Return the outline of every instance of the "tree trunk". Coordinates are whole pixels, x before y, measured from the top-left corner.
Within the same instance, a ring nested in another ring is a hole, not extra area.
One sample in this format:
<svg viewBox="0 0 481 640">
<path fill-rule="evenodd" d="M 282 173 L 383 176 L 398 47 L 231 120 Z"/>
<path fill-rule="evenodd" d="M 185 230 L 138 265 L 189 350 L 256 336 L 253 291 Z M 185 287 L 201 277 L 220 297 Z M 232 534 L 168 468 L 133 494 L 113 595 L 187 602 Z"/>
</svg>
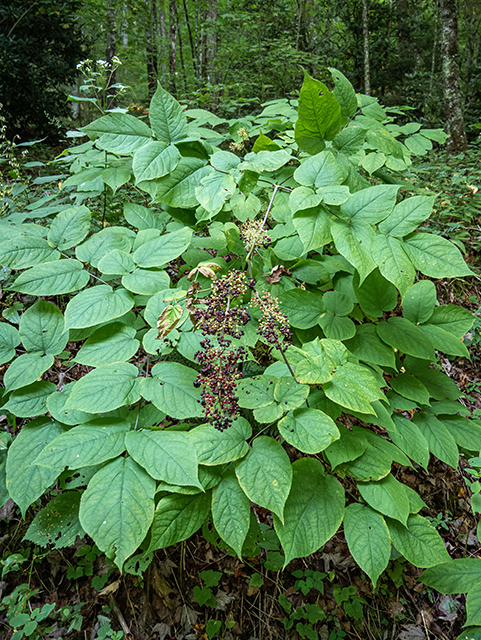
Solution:
<svg viewBox="0 0 481 640">
<path fill-rule="evenodd" d="M 449 137 L 447 145 L 448 153 L 457 154 L 467 149 L 467 143 L 463 115 L 463 109 L 458 58 L 458 26 L 456 0 L 441 0 L 441 25 L 442 37 L 441 42 L 444 102 L 446 117 L 446 126 Z"/>
<path fill-rule="evenodd" d="M 177 13 L 176 0 L 170 0 L 169 5 L 169 29 L 170 33 L 169 38 L 169 62 L 170 84 L 170 92 L 174 95 L 176 95 L 176 65 L 177 43 L 177 18 L 176 20 Z"/>
<path fill-rule="evenodd" d="M 186 23 L 189 39 L 191 51 L 193 69 L 194 71 L 194 75 L 197 79 L 198 75 L 197 62 L 196 56 L 196 52 L 193 39 L 192 31 L 189 17 L 188 12 L 186 0 L 183 0 L 183 4 Z"/>
<path fill-rule="evenodd" d="M 366 95 L 370 95 L 371 90 L 370 83 L 370 69 L 369 46 L 369 29 L 368 12 L 368 8 L 367 4 L 368 0 L 362 0 L 362 17 L 363 39 L 364 63 L 364 91 Z"/>
<path fill-rule="evenodd" d="M 166 54 L 167 32 L 166 25 L 166 19 L 164 7 L 162 1 L 159 8 L 159 26 L 160 48 L 161 72 L 164 77 L 167 73 Z"/>
<path fill-rule="evenodd" d="M 215 60 L 217 52 L 217 24 L 218 4 L 218 0 L 209 0 L 207 11 L 208 28 L 207 43 L 207 78 L 210 83 L 215 84 L 217 80 L 217 76 L 215 66 Z"/>
<path fill-rule="evenodd" d="M 106 49 L 106 61 L 109 66 L 106 70 L 106 94 L 107 96 L 104 108 L 108 109 L 117 107 L 116 89 L 112 89 L 109 87 L 117 82 L 117 71 L 112 72 L 111 70 L 113 57 L 116 56 L 117 51 L 116 44 L 116 12 L 114 2 L 114 0 L 107 0 L 107 26 Z"/>
<path fill-rule="evenodd" d="M 147 15 L 145 31 L 146 43 L 147 75 L 148 88 L 149 98 L 151 98 L 155 92 L 157 83 L 158 73 L 158 61 L 157 38 L 158 25 L 156 0 L 145 0 Z"/>
</svg>

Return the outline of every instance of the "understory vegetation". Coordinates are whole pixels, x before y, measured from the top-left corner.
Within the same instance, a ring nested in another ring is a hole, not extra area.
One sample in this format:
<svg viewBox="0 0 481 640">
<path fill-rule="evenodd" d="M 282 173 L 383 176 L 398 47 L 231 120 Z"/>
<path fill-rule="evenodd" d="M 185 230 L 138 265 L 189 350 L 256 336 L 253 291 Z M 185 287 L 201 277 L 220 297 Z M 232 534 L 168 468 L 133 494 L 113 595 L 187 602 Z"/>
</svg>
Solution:
<svg viewBox="0 0 481 640">
<path fill-rule="evenodd" d="M 159 84 L 146 113 L 109 112 L 70 135 L 74 143 L 52 159 L 29 144 L 2 143 L 1 290 L 0 359 L 3 374 L 0 453 L 2 621 L 6 638 L 171 638 L 377 638 L 481 638 L 481 570 L 477 525 L 481 504 L 481 431 L 479 257 L 481 219 L 479 143 L 457 157 L 445 157 L 446 133 L 409 120 L 406 109 L 382 106 L 375 97 L 357 94 L 344 74 L 331 68 L 330 88 L 305 72 L 299 97 L 268 101 L 261 112 L 229 121 L 201 108 L 185 109 Z"/>
</svg>

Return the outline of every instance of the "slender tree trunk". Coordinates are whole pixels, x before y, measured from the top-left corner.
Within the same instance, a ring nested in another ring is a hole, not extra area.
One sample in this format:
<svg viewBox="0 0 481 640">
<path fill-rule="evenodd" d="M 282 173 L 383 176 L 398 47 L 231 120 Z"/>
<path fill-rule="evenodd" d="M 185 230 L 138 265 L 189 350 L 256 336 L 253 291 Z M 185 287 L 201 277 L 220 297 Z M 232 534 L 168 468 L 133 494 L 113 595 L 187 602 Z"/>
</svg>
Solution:
<svg viewBox="0 0 481 640">
<path fill-rule="evenodd" d="M 167 32 L 165 11 L 162 1 L 159 8 L 159 27 L 160 47 L 161 72 L 164 77 L 167 73 L 166 54 Z"/>
<path fill-rule="evenodd" d="M 438 44 L 439 22 L 439 9 L 438 2 L 436 1 L 433 3 L 434 5 L 435 20 L 434 25 L 434 37 L 432 54 L 431 65 L 431 71 L 430 78 L 429 87 L 430 95 L 432 92 L 436 66 L 436 51 Z"/>
<path fill-rule="evenodd" d="M 467 144 L 463 115 L 463 107 L 460 83 L 460 75 L 458 59 L 458 25 L 456 0 L 441 0 L 441 24 L 442 36 L 441 43 L 444 98 L 444 104 L 446 116 L 446 126 L 449 137 L 447 147 L 448 153 L 455 154 L 465 151 Z"/>
<path fill-rule="evenodd" d="M 169 5 L 169 62 L 170 84 L 170 90 L 173 95 L 176 95 L 176 70 L 177 48 L 177 23 L 176 14 L 177 16 L 176 0 L 170 0 Z"/>
<path fill-rule="evenodd" d="M 158 56 L 157 37 L 158 25 L 156 0 L 145 0 L 145 3 L 147 11 L 147 16 L 145 32 L 146 42 L 147 76 L 149 98 L 151 98 L 155 92 L 158 78 Z"/>
<path fill-rule="evenodd" d="M 207 11 L 208 28 L 207 43 L 207 75 L 209 83 L 216 84 L 217 76 L 215 66 L 215 60 L 217 52 L 217 26 L 218 4 L 218 0 L 209 0 Z"/>
<path fill-rule="evenodd" d="M 117 51 L 116 34 L 116 13 L 114 0 L 107 0 L 107 26 L 106 49 L 106 61 L 109 65 L 110 68 L 106 68 L 106 74 L 107 90 L 106 88 L 107 98 L 105 108 L 113 108 L 117 106 L 116 89 L 112 89 L 111 86 L 117 82 L 117 72 L 115 71 L 112 73 L 111 69 L 113 56 L 116 56 Z"/>
<path fill-rule="evenodd" d="M 368 8 L 367 4 L 368 0 L 362 0 L 362 17 L 363 39 L 364 65 L 364 90 L 366 95 L 370 95 L 371 91 L 370 82 L 370 68 L 369 45 L 369 31 Z"/>
<path fill-rule="evenodd" d="M 184 60 L 183 50 L 183 46 L 181 34 L 181 30 L 177 12 L 176 15 L 176 21 L 178 40 L 178 44 L 179 54 L 182 72 L 184 91 L 187 95 L 187 75 Z"/>
<path fill-rule="evenodd" d="M 193 39 L 192 31 L 189 17 L 186 0 L 183 0 L 183 4 L 186 23 L 189 39 L 191 51 L 193 69 L 194 71 L 194 75 L 197 79 L 198 75 L 197 62 L 196 56 L 196 52 Z"/>
</svg>

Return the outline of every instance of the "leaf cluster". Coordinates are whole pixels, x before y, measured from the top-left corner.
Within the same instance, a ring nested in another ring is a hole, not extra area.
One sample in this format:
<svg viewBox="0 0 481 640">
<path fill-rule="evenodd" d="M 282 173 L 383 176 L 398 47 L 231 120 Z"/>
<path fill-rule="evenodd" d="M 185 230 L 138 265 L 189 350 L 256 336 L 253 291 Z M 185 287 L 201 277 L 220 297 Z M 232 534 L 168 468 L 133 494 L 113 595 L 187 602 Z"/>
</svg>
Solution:
<svg viewBox="0 0 481 640">
<path fill-rule="evenodd" d="M 434 197 L 406 197 L 391 172 L 407 166 L 412 151 L 390 129 L 386 111 L 373 99 L 356 95 L 347 78 L 333 69 L 334 91 L 306 74 L 297 112 L 286 102 L 267 107 L 251 151 L 252 122 L 232 123 L 229 132 L 207 112 L 187 112 L 160 86 L 150 103 L 150 125 L 128 114 L 109 113 L 83 128 L 94 141 L 73 148 L 67 159 L 71 176 L 63 182 L 62 192 L 70 194 L 70 205 L 45 213 L 45 225 L 24 222 L 35 213 L 1 220 L 0 263 L 16 272 L 9 290 L 38 299 L 20 314 L 18 326 L 4 321 L 0 325 L 0 361 L 5 364 L 3 411 L 25 422 L 11 444 L 6 441 L 0 466 L 2 499 L 11 496 L 23 512 L 55 484 L 59 493 L 37 515 L 26 538 L 59 547 L 86 533 L 121 568 L 140 546 L 140 555 L 134 557 L 147 562 L 153 552 L 191 537 L 210 515 L 220 539 L 241 557 L 251 525 L 251 503 L 271 511 L 287 565 L 294 558 L 312 555 L 343 526 L 353 558 L 374 582 L 387 567 L 393 545 L 410 563 L 427 568 L 450 559 L 435 526 L 419 514 L 424 504 L 416 492 L 395 478 L 401 466 L 427 469 L 431 455 L 457 468 L 460 450 L 480 451 L 481 422 L 467 418 L 455 383 L 437 367 L 437 351 L 449 356 L 468 356 L 462 338 L 472 326 L 473 316 L 461 307 L 438 304 L 432 278 L 464 277 L 472 273 L 452 242 L 418 228 L 431 215 Z M 214 281 L 243 272 L 251 288 L 228 303 L 246 309 L 250 300 L 270 300 L 282 314 L 261 306 L 253 311 L 241 337 L 232 338 L 247 354 L 236 390 L 240 410 L 231 426 L 221 433 L 204 419 L 196 353 L 203 348 L 193 311 L 207 301 Z M 137 190 L 151 197 L 148 207 L 133 202 L 124 202 L 125 226 L 96 227 L 87 203 L 107 185 L 114 190 L 132 181 Z M 261 308 L 274 323 L 287 318 L 293 343 L 287 348 L 267 338 L 262 325 Z M 241 224 L 255 218 L 267 232 L 272 244 L 251 242 L 246 251 Z M 63 358 L 85 374 L 69 380 Z M 386 183 L 367 178 L 384 166 Z M 347 497 L 342 480 L 349 477 L 352 489 Z M 424 141 L 442 133 L 423 132 Z M 53 203 L 39 201 L 36 211 Z"/>
</svg>

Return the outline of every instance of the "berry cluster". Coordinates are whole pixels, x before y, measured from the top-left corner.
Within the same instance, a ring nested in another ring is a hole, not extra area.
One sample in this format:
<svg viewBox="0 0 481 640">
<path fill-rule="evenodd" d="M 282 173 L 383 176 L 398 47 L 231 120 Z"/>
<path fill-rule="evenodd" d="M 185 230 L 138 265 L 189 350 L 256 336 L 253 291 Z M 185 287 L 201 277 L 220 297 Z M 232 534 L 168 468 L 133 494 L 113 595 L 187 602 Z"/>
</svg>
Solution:
<svg viewBox="0 0 481 640">
<path fill-rule="evenodd" d="M 247 290 L 245 273 L 233 270 L 226 275 L 213 282 L 210 296 L 203 300 L 204 307 L 193 310 L 194 320 L 200 328 L 205 337 L 200 344 L 203 349 L 194 355 L 202 368 L 194 384 L 195 388 L 201 388 L 201 402 L 206 417 L 213 426 L 221 431 L 229 427 L 238 414 L 238 399 L 236 395 L 237 381 L 242 375 L 238 366 L 245 360 L 246 354 L 244 347 L 231 348 L 232 340 L 226 336 L 238 338 L 243 335 L 245 326 L 250 319 L 250 315 L 244 307 L 232 306 L 233 302 L 243 297 Z"/>
<path fill-rule="evenodd" d="M 241 337 L 244 332 L 243 328 L 251 318 L 248 312 L 244 307 L 231 306 L 232 301 L 243 296 L 246 292 L 245 273 L 233 270 L 226 275 L 213 282 L 210 296 L 204 299 L 205 308 L 196 308 L 193 314 L 194 320 L 204 335 L 229 335 L 236 338 Z"/>
<path fill-rule="evenodd" d="M 229 427 L 236 418 L 238 413 L 238 398 L 235 394 L 238 379 L 243 376 L 238 367 L 245 359 L 245 350 L 242 346 L 230 349 L 231 340 L 219 336 L 216 347 L 208 337 L 201 342 L 202 350 L 194 355 L 202 367 L 202 369 L 193 385 L 197 388 L 202 387 L 201 396 L 201 402 L 206 419 L 219 431 L 223 431 Z"/>
<path fill-rule="evenodd" d="M 268 292 L 262 292 L 262 294 L 253 296 L 251 305 L 259 307 L 262 313 L 259 323 L 259 327 L 257 333 L 263 336 L 269 344 L 273 345 L 284 353 L 292 342 L 292 335 L 287 317 L 283 313 L 279 311 L 279 301 Z"/>
<path fill-rule="evenodd" d="M 272 242 L 272 238 L 267 233 L 263 227 L 263 222 L 259 220 L 253 220 L 247 219 L 247 221 L 241 225 L 240 234 L 245 246 L 246 251 L 249 252 L 257 247 L 267 247 Z"/>
</svg>

